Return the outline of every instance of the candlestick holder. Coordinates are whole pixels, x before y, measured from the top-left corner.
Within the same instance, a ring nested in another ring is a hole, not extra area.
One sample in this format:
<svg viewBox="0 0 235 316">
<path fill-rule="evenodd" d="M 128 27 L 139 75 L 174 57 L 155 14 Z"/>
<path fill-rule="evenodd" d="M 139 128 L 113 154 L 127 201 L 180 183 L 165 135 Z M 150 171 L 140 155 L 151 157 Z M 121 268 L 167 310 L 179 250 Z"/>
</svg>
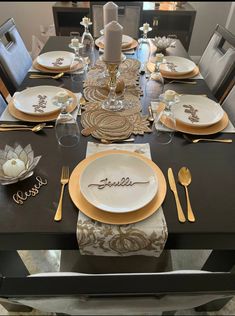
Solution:
<svg viewBox="0 0 235 316">
<path fill-rule="evenodd" d="M 109 84 L 109 88 L 110 88 L 108 97 L 107 98 L 102 104 L 102 108 L 111 111 L 119 111 L 123 109 L 124 105 L 122 101 L 117 99 L 116 91 L 117 81 L 117 75 L 120 62 L 115 63 L 111 63 L 104 61 L 105 64 L 110 77 Z"/>
</svg>

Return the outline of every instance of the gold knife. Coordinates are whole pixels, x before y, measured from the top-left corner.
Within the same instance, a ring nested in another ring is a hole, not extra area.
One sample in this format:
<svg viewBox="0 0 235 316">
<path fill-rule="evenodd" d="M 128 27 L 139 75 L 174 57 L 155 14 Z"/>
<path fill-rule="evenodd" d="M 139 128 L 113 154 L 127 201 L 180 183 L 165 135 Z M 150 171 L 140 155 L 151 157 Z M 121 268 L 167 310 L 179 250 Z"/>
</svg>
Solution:
<svg viewBox="0 0 235 316">
<path fill-rule="evenodd" d="M 170 187 L 170 188 L 174 194 L 177 210 L 178 216 L 178 220 L 183 223 L 187 220 L 186 219 L 181 206 L 179 199 L 177 190 L 175 181 L 174 176 L 172 169 L 173 168 L 168 168 L 168 179 Z"/>
</svg>

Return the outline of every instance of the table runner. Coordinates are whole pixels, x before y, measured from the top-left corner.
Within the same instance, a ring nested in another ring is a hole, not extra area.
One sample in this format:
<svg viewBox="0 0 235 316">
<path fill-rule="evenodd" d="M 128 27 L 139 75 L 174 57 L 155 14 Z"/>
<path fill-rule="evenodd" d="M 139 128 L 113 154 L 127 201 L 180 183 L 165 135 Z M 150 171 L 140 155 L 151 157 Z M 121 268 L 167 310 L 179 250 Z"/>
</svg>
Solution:
<svg viewBox="0 0 235 316">
<path fill-rule="evenodd" d="M 167 227 L 162 207 L 160 207 L 153 215 L 142 221 L 133 224 L 121 225 L 113 225 L 101 223 L 88 217 L 80 211 L 79 211 L 76 234 L 80 252 L 83 255 L 110 256 L 124 256 L 139 255 L 159 257 L 164 248 L 168 235 Z M 150 147 L 148 143 L 144 144 L 109 144 L 107 145 L 90 142 L 88 142 L 86 156 L 89 156 L 95 153 L 108 150 L 126 150 L 142 154 L 151 159 Z"/>
</svg>

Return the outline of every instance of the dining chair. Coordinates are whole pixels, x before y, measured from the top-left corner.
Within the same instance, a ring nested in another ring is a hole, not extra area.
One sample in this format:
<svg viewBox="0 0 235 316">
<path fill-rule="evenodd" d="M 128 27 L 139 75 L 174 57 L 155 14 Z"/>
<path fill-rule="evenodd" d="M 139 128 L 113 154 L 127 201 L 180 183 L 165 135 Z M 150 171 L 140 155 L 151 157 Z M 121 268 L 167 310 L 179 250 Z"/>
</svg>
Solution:
<svg viewBox="0 0 235 316">
<path fill-rule="evenodd" d="M 0 118 L 2 114 L 7 106 L 6 100 L 5 99 L 1 93 L 0 91 Z"/>
<path fill-rule="evenodd" d="M 142 11 L 142 2 L 115 2 L 118 6 L 118 21 L 123 27 L 123 34 L 128 35 L 137 40 L 139 36 L 139 29 L 141 21 Z M 100 31 L 104 28 L 103 21 L 103 5 L 107 2 L 90 2 L 91 17 L 93 24 L 93 35 L 96 39 L 101 36 Z"/>
<path fill-rule="evenodd" d="M 234 78 L 235 74 L 235 35 L 234 35 L 221 25 L 217 25 L 214 32 L 209 41 L 206 48 L 201 57 L 198 64 L 200 71 L 206 82 L 208 86 L 218 100 L 222 98 L 230 82 Z"/>
<path fill-rule="evenodd" d="M 32 274 L 27 277 L 11 276 L 0 276 L 0 294 L 1 300 L 5 303 L 21 304 L 46 312 L 62 313 L 72 315 L 155 315 L 161 312 L 174 312 L 178 310 L 194 308 L 205 304 L 212 301 L 215 303 L 219 300 L 231 298 L 235 293 L 235 273 L 199 271 L 200 270 L 180 270 L 162 273 L 145 273 L 89 274 L 65 272 Z M 220 281 L 224 279 L 224 284 Z"/>
<path fill-rule="evenodd" d="M 224 110 L 225 110 L 228 115 L 231 122 L 235 125 L 235 83 L 233 87 L 231 90 L 224 101 L 223 100 L 222 106 Z"/>
<path fill-rule="evenodd" d="M 17 29 L 13 18 L 10 18 L 4 23 L 0 26 L 0 76 L 4 83 L 10 94 L 13 95 L 25 77 L 32 64 L 32 60 L 30 55 L 26 48 L 24 43 Z"/>
</svg>

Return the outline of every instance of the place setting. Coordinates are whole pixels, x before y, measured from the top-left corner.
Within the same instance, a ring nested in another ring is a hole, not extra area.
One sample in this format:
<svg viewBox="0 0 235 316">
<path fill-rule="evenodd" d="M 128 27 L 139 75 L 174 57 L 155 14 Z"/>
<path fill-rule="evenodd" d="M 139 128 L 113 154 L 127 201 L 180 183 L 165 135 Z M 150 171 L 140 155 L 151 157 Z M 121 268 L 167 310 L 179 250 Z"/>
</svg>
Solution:
<svg viewBox="0 0 235 316">
<path fill-rule="evenodd" d="M 129 256 L 133 254 L 139 254 L 158 257 L 163 249 L 167 238 L 167 228 L 163 212 L 161 206 L 164 200 L 166 193 L 166 183 L 165 178 L 161 170 L 151 159 L 149 144 L 135 144 L 127 146 L 123 144 L 104 145 L 88 142 L 86 158 L 79 163 L 74 169 L 71 174 L 69 182 L 69 194 L 75 206 L 79 209 L 77 227 L 77 236 L 80 253 L 107 256 Z M 133 245 L 124 248 L 115 244 L 121 236 L 120 233 L 129 238 L 133 239 Z M 94 238 L 91 244 L 89 236 L 84 232 L 88 231 L 93 234 Z"/>
</svg>

